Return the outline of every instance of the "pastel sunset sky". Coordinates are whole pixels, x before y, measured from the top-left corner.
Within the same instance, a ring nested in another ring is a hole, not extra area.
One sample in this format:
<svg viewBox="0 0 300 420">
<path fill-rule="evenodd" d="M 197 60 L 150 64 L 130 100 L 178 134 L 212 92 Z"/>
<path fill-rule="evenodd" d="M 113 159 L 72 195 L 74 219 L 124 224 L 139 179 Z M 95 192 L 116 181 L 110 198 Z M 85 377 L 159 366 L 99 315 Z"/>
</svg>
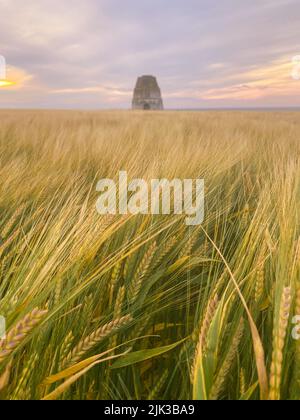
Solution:
<svg viewBox="0 0 300 420">
<path fill-rule="evenodd" d="M 67 0 L 0 0 L 0 54 L 7 60 L 7 78 L 15 85 L 0 88 L 0 108 L 80 108 L 85 109 L 130 108 L 133 89 L 138 75 L 152 74 L 158 77 L 166 108 L 280 107 L 300 106 L 300 56 L 299 63 L 299 78 L 291 76 L 297 74 L 297 58 L 293 65 L 293 57 L 300 55 L 300 0 Z"/>
</svg>

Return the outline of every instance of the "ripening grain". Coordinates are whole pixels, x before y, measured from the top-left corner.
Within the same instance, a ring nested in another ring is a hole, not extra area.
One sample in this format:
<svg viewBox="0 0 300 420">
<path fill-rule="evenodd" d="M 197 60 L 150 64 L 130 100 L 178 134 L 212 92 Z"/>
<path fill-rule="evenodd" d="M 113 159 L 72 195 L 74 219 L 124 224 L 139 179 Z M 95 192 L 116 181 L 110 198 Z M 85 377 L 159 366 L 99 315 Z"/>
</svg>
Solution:
<svg viewBox="0 0 300 420">
<path fill-rule="evenodd" d="M 298 399 L 300 390 L 300 343 L 292 339 L 292 316 L 299 315 L 300 243 L 299 207 L 300 201 L 300 113 L 217 112 L 189 113 L 0 111 L 0 315 L 6 318 L 8 335 L 0 344 L 0 399 L 7 399 L 256 399 Z M 120 170 L 126 170 L 131 178 L 206 179 L 205 221 L 201 227 L 187 227 L 182 216 L 99 216 L 96 210 L 96 183 L 103 178 L 116 178 Z"/>
</svg>

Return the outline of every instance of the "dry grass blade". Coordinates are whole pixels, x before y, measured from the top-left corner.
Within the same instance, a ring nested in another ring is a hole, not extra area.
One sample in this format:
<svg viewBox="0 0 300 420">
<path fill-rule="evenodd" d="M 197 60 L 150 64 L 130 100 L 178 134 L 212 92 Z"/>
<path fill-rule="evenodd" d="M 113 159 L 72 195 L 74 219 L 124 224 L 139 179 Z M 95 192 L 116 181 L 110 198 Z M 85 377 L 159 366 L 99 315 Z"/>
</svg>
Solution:
<svg viewBox="0 0 300 420">
<path fill-rule="evenodd" d="M 118 355 L 108 357 L 99 361 L 94 362 L 90 365 L 79 372 L 72 376 L 68 379 L 61 385 L 58 387 L 52 392 L 46 396 L 41 400 L 43 400 L 47 401 L 48 400 L 55 400 L 59 398 L 67 389 L 79 379 L 83 376 L 94 367 L 100 364 L 120 357 L 128 353 L 126 352 L 123 353 Z"/>
</svg>

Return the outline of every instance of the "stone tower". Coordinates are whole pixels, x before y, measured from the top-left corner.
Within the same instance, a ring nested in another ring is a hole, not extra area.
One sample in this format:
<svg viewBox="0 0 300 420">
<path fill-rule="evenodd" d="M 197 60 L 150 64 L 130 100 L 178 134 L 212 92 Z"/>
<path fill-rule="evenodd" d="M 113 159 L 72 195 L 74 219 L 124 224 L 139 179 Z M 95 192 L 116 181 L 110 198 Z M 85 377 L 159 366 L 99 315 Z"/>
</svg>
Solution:
<svg viewBox="0 0 300 420">
<path fill-rule="evenodd" d="M 133 102 L 132 103 L 132 109 L 137 110 L 164 110 L 163 102 L 160 89 L 156 79 L 154 76 L 143 76 L 138 78 L 134 92 Z"/>
</svg>

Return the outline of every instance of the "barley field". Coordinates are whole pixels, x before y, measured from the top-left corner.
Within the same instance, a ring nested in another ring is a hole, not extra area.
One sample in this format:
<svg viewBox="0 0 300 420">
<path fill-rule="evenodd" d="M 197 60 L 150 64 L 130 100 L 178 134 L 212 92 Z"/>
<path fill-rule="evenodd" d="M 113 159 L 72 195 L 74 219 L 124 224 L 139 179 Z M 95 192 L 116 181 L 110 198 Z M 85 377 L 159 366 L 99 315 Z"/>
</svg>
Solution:
<svg viewBox="0 0 300 420">
<path fill-rule="evenodd" d="M 291 112 L 153 112 L 0 111 L 0 314 L 6 321 L 7 335 L 0 342 L 0 399 L 5 400 L 156 400 L 280 400 L 300 398 L 300 342 L 293 337 L 294 317 L 300 314 L 300 235 L 299 214 L 300 192 L 300 114 Z M 121 215 L 100 216 L 96 210 L 96 183 L 103 178 L 115 178 L 120 170 L 126 170 L 131 178 L 205 179 L 205 220 L 201 226 L 187 227 L 183 216 Z"/>
</svg>

